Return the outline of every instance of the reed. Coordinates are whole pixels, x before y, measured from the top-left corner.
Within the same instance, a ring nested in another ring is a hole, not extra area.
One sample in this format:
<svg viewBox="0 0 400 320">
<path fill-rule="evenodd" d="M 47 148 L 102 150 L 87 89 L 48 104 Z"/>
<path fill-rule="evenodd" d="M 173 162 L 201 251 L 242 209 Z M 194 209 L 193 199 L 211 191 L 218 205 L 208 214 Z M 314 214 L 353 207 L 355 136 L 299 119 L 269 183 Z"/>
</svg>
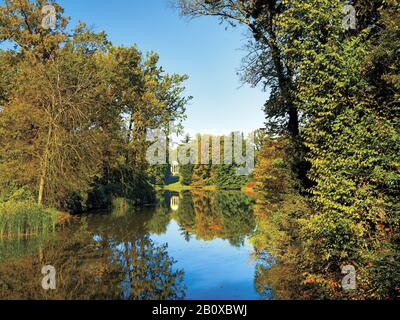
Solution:
<svg viewBox="0 0 400 320">
<path fill-rule="evenodd" d="M 48 232 L 52 230 L 54 231 L 57 217 L 57 211 L 53 209 L 48 209 L 42 208 L 28 201 L 20 202 L 8 201 L 10 202 L 0 203 L 0 238 L 17 237 L 24 237 L 33 235 L 37 235 Z"/>
</svg>

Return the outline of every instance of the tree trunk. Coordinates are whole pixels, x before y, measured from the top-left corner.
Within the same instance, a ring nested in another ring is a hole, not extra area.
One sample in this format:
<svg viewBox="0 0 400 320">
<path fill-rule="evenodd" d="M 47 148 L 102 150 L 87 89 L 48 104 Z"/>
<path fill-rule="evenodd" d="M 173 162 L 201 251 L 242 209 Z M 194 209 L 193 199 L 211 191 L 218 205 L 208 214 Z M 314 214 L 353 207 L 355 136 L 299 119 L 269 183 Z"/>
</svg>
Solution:
<svg viewBox="0 0 400 320">
<path fill-rule="evenodd" d="M 286 111 L 289 118 L 288 125 L 288 131 L 290 135 L 294 138 L 298 137 L 300 133 L 299 113 L 293 102 L 292 93 L 293 86 L 292 73 L 287 66 L 285 71 L 284 63 L 282 59 L 282 54 L 280 49 L 277 44 L 278 40 L 275 32 L 273 28 L 274 23 L 272 18 L 277 14 L 274 7 L 270 7 L 269 10 L 271 12 L 270 19 L 268 26 L 268 30 L 269 38 L 263 37 L 264 40 L 269 47 L 271 51 L 272 60 L 274 64 L 277 75 L 279 88 L 282 96 L 285 102 Z M 253 26 L 253 31 L 256 35 L 260 32 L 255 28 Z"/>
<path fill-rule="evenodd" d="M 48 130 L 48 134 L 47 138 L 46 145 L 41 165 L 41 170 L 39 186 L 38 199 L 38 204 L 39 206 L 43 206 L 43 202 L 45 186 L 49 159 L 49 149 L 52 132 L 52 126 L 50 125 Z"/>
<path fill-rule="evenodd" d="M 288 123 L 288 130 L 289 134 L 293 137 L 298 137 L 300 132 L 299 127 L 299 117 L 297 108 L 294 105 L 291 91 L 293 86 L 292 83 L 292 78 L 290 70 L 285 71 L 284 64 L 282 60 L 282 56 L 281 52 L 279 48 L 276 44 L 277 42 L 277 38 L 275 33 L 272 28 L 272 21 L 270 21 L 270 27 L 269 29 L 270 39 L 268 42 L 271 52 L 272 58 L 277 74 L 278 82 L 280 90 L 286 105 L 287 113 L 289 118 Z"/>
<path fill-rule="evenodd" d="M 289 103 L 288 109 L 289 119 L 288 130 L 291 136 L 294 137 L 298 137 L 300 133 L 299 124 L 299 116 L 297 108 L 293 106 L 293 103 Z"/>
<path fill-rule="evenodd" d="M 126 164 L 128 164 L 130 160 L 130 155 L 131 149 L 130 151 L 129 147 L 131 143 L 132 137 L 133 136 L 132 134 L 134 122 L 133 111 L 130 117 L 127 139 L 127 145 L 126 160 Z"/>
</svg>

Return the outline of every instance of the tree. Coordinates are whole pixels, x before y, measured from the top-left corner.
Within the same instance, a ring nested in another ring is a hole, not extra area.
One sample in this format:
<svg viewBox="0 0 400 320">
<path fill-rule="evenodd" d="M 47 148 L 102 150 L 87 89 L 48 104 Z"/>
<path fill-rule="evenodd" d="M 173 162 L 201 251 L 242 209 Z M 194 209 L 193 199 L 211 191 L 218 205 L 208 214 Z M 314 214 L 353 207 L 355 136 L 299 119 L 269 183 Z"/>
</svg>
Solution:
<svg viewBox="0 0 400 320">
<path fill-rule="evenodd" d="M 398 21 L 399 10 L 396 1 L 382 3 L 381 7 L 370 6 L 361 16 L 363 23 L 356 31 L 346 32 L 343 27 L 342 1 L 315 0 L 291 0 L 291 7 L 280 17 L 281 35 L 286 40 L 280 44 L 286 55 L 292 57 L 289 64 L 297 75 L 296 105 L 308 117 L 303 134 L 309 151 L 307 156 L 312 166 L 309 176 L 314 183 L 311 199 L 315 213 L 306 218 L 301 231 L 305 248 L 306 269 L 315 271 L 309 273 L 306 282 L 323 285 L 327 289 L 324 294 L 337 294 L 335 276 L 341 272 L 341 266 L 351 263 L 357 267 L 359 276 L 366 281 L 359 283 L 359 293 L 377 289 L 383 295 L 393 295 L 395 288 L 385 288 L 371 280 L 371 266 L 380 260 L 378 269 L 388 268 L 391 259 L 376 259 L 384 252 L 384 256 L 398 256 L 394 234 L 398 233 L 398 219 L 394 217 L 397 210 L 396 200 L 400 173 L 396 158 L 399 153 L 398 98 L 396 83 L 397 78 L 392 72 L 398 61 L 392 47 L 396 47 L 398 32 L 391 21 Z M 386 283 L 394 283 L 393 277 L 386 273 Z M 364 17 L 374 17 L 367 25 Z M 327 275 L 321 275 L 327 270 L 332 271 Z M 378 57 L 382 53 L 387 60 Z M 388 104 L 391 110 L 389 115 Z"/>
<path fill-rule="evenodd" d="M 193 169 L 192 184 L 196 186 L 205 186 L 213 184 L 212 177 L 213 167 L 212 160 L 212 139 L 210 135 L 202 135 L 198 134 L 194 143 L 194 147 L 197 148 L 197 156 L 196 163 Z"/>
<path fill-rule="evenodd" d="M 190 163 L 186 164 L 180 164 L 179 168 L 180 172 L 180 180 L 182 185 L 187 186 L 191 185 L 192 184 L 192 180 L 194 168 L 194 165 Z M 186 135 L 182 143 L 185 147 L 191 143 L 191 139 L 190 135 Z"/>
<path fill-rule="evenodd" d="M 278 35 L 279 26 L 278 19 L 291 5 L 285 1 L 241 0 L 218 0 L 214 1 L 202 0 L 177 0 L 177 5 L 182 14 L 190 17 L 207 16 L 218 16 L 222 22 L 227 22 L 232 26 L 239 24 L 247 26 L 252 36 L 248 43 L 249 51 L 246 61 L 244 80 L 255 86 L 261 83 L 271 90 L 271 96 L 264 106 L 270 128 L 279 133 L 283 131 L 289 132 L 291 136 L 296 137 L 300 134 L 299 114 L 294 102 L 293 90 L 295 89 L 295 74 L 288 64 L 288 58 L 279 46 L 280 39 Z"/>
<path fill-rule="evenodd" d="M 100 141 L 104 136 L 99 125 L 99 106 L 98 102 L 102 100 L 101 95 L 103 81 L 95 74 L 96 62 L 93 57 L 83 57 L 72 49 L 66 48 L 57 57 L 50 60 L 45 64 L 37 64 L 33 65 L 28 61 L 22 62 L 19 66 L 19 73 L 13 95 L 9 102 L 5 105 L 0 117 L 2 135 L 1 152 L 3 156 L 1 166 L 2 177 L 5 181 L 12 181 L 17 182 L 21 185 L 37 185 L 38 203 L 42 206 L 45 194 L 49 203 L 60 205 L 60 201 L 68 197 L 70 193 L 79 190 L 83 192 L 88 190 L 92 177 L 98 173 Z"/>
<path fill-rule="evenodd" d="M 234 153 L 234 148 L 236 147 L 234 144 L 234 132 L 229 135 L 217 138 L 220 142 L 220 150 L 222 151 L 220 155 L 221 160 L 219 164 L 214 164 L 213 168 L 214 172 L 214 176 L 215 184 L 219 190 L 241 190 L 249 180 L 249 176 L 243 176 L 239 175 L 239 170 L 240 166 L 237 162 L 233 154 L 231 154 L 232 159 L 231 163 L 224 158 L 228 155 L 225 153 L 230 152 Z M 247 151 L 244 146 L 248 145 L 245 138 L 242 146 L 243 148 L 242 153 Z M 228 143 L 232 143 L 229 147 Z"/>
</svg>

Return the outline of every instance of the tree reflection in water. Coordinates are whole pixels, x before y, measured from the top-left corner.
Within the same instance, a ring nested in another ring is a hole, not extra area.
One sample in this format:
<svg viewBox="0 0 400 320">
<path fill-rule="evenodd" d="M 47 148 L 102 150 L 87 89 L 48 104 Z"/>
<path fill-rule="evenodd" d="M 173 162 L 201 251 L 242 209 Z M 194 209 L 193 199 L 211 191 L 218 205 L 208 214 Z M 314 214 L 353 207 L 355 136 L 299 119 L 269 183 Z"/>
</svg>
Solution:
<svg viewBox="0 0 400 320">
<path fill-rule="evenodd" d="M 87 222 L 80 227 L 57 233 L 57 240 L 50 242 L 46 245 L 37 247 L 36 254 L 4 261 L 0 261 L 0 299 L 7 299 L 117 299 L 144 300 L 177 300 L 185 298 L 185 288 L 183 284 L 184 271 L 174 269 L 174 260 L 169 257 L 165 246 L 155 244 L 146 233 L 142 223 L 132 224 L 125 224 L 130 219 L 124 218 L 112 219 L 108 217 L 109 221 L 101 224 L 101 228 L 94 222 L 89 229 Z M 57 271 L 57 291 L 44 291 L 41 287 L 42 276 L 40 272 L 43 266 L 48 264 L 53 265 Z"/>
<path fill-rule="evenodd" d="M 231 245 L 236 247 L 240 247 L 244 245 L 246 239 L 252 235 L 256 227 L 256 223 L 253 213 L 253 199 L 240 192 L 214 192 L 194 191 L 192 192 L 186 192 L 181 195 L 179 209 L 175 212 L 173 216 L 180 226 L 182 230 L 182 234 L 188 239 L 193 235 L 198 239 L 208 241 L 218 238 L 228 240 Z"/>
</svg>

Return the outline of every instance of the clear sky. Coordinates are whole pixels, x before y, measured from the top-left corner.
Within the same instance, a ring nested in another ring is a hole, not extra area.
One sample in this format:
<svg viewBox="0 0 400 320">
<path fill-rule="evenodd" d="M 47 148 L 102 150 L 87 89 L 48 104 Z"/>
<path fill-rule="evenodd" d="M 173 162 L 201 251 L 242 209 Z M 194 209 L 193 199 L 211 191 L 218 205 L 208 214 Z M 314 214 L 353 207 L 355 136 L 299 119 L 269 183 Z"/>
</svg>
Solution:
<svg viewBox="0 0 400 320">
<path fill-rule="evenodd" d="M 65 14 L 73 19 L 70 23 L 74 24 L 80 19 L 98 31 L 105 30 L 114 44 L 127 46 L 136 43 L 141 51 L 155 51 L 160 55 L 161 63 L 168 73 L 187 73 L 191 78 L 186 84 L 188 95 L 192 95 L 194 99 L 188 107 L 187 113 L 188 118 L 184 126 L 189 133 L 209 133 L 220 134 L 232 131 L 242 131 L 246 132 L 262 127 L 265 120 L 262 107 L 268 95 L 259 88 L 252 88 L 247 85 L 242 86 L 237 72 L 241 65 L 241 60 L 247 53 L 241 49 L 246 42 L 244 34 L 246 30 L 239 28 L 225 30 L 225 26 L 219 24 L 216 18 L 201 18 L 190 21 L 180 17 L 178 12 L 171 8 L 169 0 L 60 0 L 59 2 L 65 9 Z"/>
</svg>

